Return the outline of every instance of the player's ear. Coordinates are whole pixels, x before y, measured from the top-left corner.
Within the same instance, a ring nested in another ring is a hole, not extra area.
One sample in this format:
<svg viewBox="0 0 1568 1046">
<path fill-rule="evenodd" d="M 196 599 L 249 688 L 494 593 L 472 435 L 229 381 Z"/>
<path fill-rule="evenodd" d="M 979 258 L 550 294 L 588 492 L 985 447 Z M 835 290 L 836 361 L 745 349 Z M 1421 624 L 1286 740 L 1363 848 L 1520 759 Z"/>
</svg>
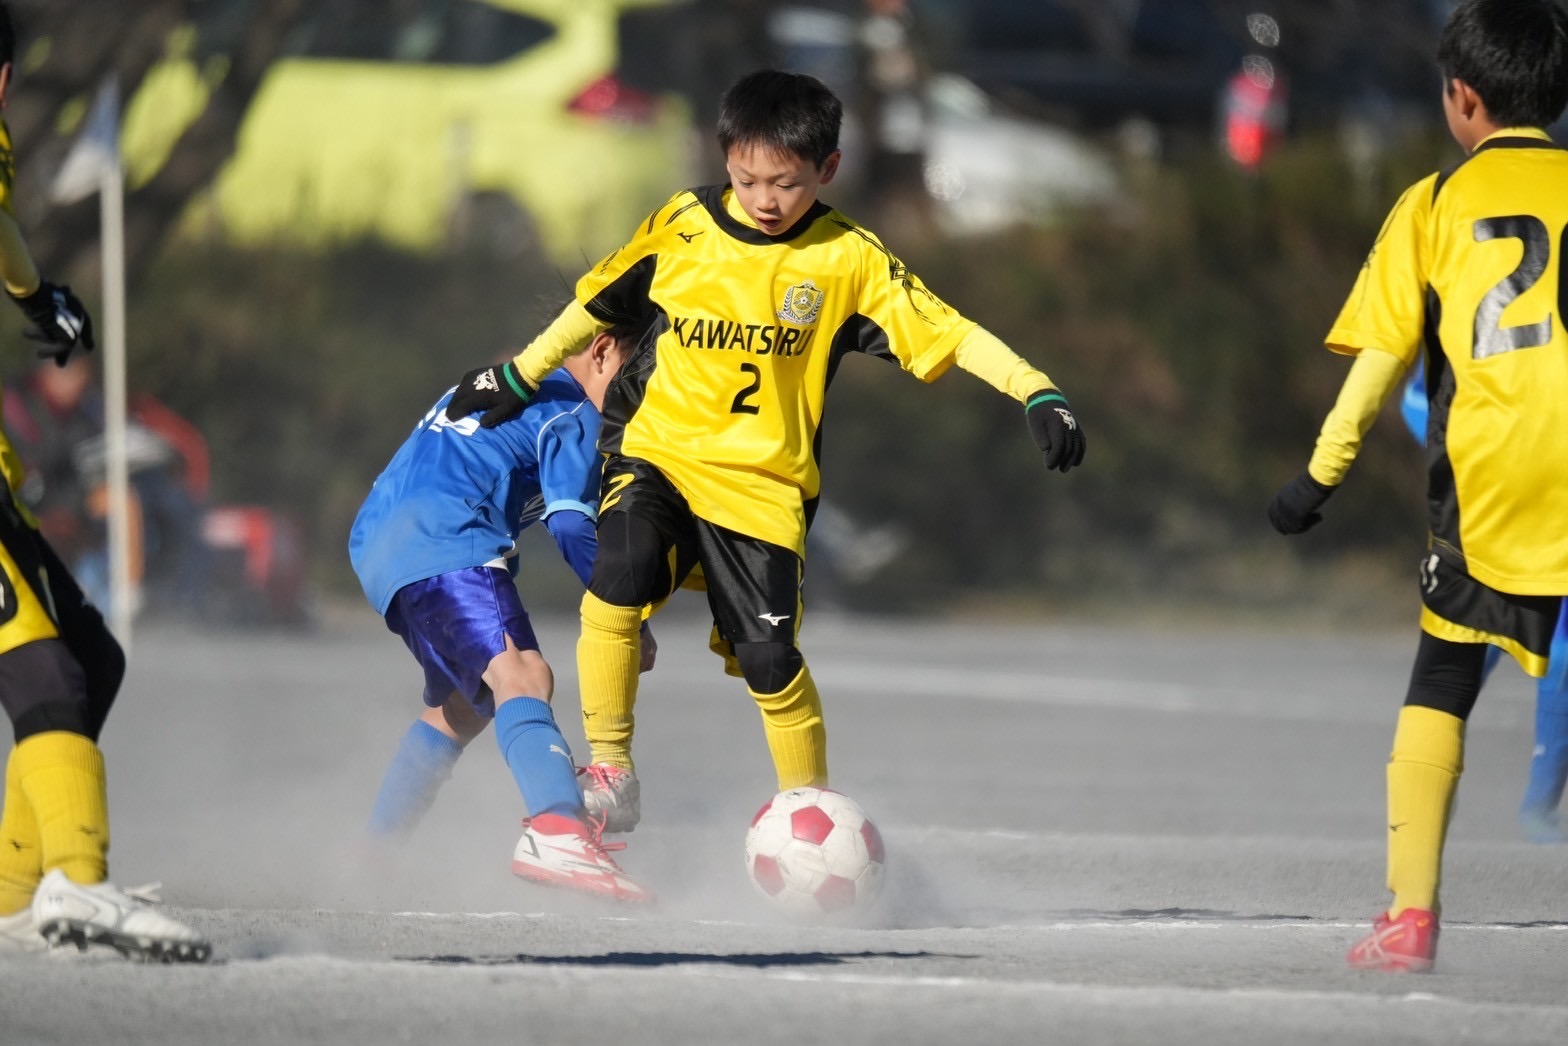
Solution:
<svg viewBox="0 0 1568 1046">
<path fill-rule="evenodd" d="M 5 109 L 13 73 L 13 66 L 11 62 L 0 63 L 0 109 Z"/>
<path fill-rule="evenodd" d="M 820 184 L 827 185 L 836 174 L 842 157 L 841 150 L 834 150 L 826 159 L 821 167 Z"/>
<path fill-rule="evenodd" d="M 1462 79 L 1452 77 L 1448 84 L 1448 90 L 1454 106 L 1459 113 L 1468 119 L 1473 117 L 1478 109 L 1482 107 L 1482 100 L 1474 88 Z"/>
</svg>

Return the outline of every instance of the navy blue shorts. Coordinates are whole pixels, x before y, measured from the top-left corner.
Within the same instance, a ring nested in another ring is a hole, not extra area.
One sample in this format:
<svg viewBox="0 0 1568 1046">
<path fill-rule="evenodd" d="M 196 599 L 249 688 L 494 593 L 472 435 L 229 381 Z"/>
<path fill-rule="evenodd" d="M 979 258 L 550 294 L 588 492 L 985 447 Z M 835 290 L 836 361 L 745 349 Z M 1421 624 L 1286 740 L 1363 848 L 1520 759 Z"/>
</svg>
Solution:
<svg viewBox="0 0 1568 1046">
<path fill-rule="evenodd" d="M 505 637 L 510 636 L 516 649 L 538 651 L 538 642 L 511 576 L 504 568 L 476 567 L 446 573 L 402 587 L 395 594 L 385 616 L 388 628 L 402 638 L 425 673 L 424 702 L 431 707 L 442 707 L 454 691 L 463 695 L 479 715 L 489 718 L 494 716 L 494 698 L 481 678 L 491 660 L 505 649 Z"/>
</svg>

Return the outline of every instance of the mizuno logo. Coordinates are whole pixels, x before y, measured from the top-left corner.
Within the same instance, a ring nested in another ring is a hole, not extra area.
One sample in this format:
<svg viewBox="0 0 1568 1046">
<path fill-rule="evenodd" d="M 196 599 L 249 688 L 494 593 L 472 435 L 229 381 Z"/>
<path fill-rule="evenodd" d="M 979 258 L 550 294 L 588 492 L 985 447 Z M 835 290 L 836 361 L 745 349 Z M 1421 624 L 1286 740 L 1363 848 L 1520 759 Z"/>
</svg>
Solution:
<svg viewBox="0 0 1568 1046">
<path fill-rule="evenodd" d="M 677 232 L 677 235 L 681 237 L 687 244 L 691 243 L 694 238 L 703 234 L 704 230 L 700 230 L 692 233 Z"/>
<path fill-rule="evenodd" d="M 765 620 L 771 625 L 776 627 L 782 622 L 790 619 L 790 615 L 779 615 L 767 613 L 757 615 L 758 619 Z"/>
</svg>

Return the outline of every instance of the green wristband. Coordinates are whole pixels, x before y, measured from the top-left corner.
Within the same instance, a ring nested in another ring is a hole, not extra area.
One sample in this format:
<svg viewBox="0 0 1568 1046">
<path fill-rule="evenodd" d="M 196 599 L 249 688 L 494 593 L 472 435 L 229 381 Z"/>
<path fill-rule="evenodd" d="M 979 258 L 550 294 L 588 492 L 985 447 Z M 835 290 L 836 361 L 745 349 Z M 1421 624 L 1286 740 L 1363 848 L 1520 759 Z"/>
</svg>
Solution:
<svg viewBox="0 0 1568 1046">
<path fill-rule="evenodd" d="M 1064 405 L 1068 404 L 1066 398 L 1059 392 L 1053 390 L 1037 394 L 1026 403 L 1026 411 L 1032 409 L 1037 405 L 1054 401 L 1060 402 Z"/>
<path fill-rule="evenodd" d="M 508 384 L 517 396 L 526 403 L 531 399 L 532 392 L 514 376 L 516 369 L 514 364 L 510 361 L 502 367 L 502 373 Z"/>
</svg>

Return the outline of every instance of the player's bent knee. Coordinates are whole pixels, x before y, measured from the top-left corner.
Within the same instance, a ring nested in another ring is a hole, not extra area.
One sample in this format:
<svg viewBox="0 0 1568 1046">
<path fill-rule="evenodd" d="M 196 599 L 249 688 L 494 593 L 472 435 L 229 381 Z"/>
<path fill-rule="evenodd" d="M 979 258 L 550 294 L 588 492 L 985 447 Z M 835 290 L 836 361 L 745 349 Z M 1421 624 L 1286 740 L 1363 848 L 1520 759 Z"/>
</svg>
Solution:
<svg viewBox="0 0 1568 1046">
<path fill-rule="evenodd" d="M 776 694 L 786 688 L 799 674 L 804 662 L 797 647 L 784 643 L 758 642 L 734 644 L 735 655 L 748 686 L 755 694 Z"/>
<path fill-rule="evenodd" d="M 549 702 L 553 695 L 553 671 L 538 651 L 509 649 L 493 658 L 482 678 L 499 700 L 520 696 L 534 697 Z"/>
<path fill-rule="evenodd" d="M 489 723 L 489 719 L 481 715 L 470 701 L 460 694 L 454 693 L 440 708 L 428 711 L 424 717 L 425 721 L 439 730 L 444 726 L 459 744 L 465 746 L 481 734 Z M 433 721 L 433 717 L 439 717 L 440 722 Z"/>
<path fill-rule="evenodd" d="M 649 522 L 627 512 L 614 512 L 601 517 L 598 532 L 598 547 L 587 591 L 604 603 L 614 607 L 642 607 L 666 597 L 671 586 L 665 548 L 656 528 Z"/>
</svg>

